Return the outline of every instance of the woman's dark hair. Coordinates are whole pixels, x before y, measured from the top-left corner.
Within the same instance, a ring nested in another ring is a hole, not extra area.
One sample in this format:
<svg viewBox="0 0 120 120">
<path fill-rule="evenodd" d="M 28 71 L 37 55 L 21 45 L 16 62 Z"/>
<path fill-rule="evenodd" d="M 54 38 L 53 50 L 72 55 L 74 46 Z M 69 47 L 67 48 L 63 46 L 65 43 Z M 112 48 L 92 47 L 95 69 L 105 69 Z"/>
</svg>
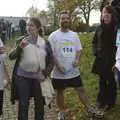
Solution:
<svg viewBox="0 0 120 120">
<path fill-rule="evenodd" d="M 109 1 L 105 0 L 102 0 L 100 7 L 100 12 L 102 12 L 103 8 L 107 5 L 109 5 Z"/>
<path fill-rule="evenodd" d="M 31 20 L 36 26 L 39 31 L 39 35 L 42 36 L 43 36 L 43 32 L 41 27 L 42 27 L 40 20 L 38 18 L 32 17 L 34 18 L 30 18 L 30 22 Z"/>
<path fill-rule="evenodd" d="M 114 25 L 113 26 L 116 24 L 116 20 L 114 8 L 110 5 L 105 5 L 107 6 L 103 6 L 105 7 L 101 10 L 105 9 L 108 13 L 110 13 L 112 17 L 111 16 L 111 21 L 110 25 Z M 105 23 L 104 22 L 102 18 L 102 14 L 101 16 L 101 23 Z"/>
</svg>

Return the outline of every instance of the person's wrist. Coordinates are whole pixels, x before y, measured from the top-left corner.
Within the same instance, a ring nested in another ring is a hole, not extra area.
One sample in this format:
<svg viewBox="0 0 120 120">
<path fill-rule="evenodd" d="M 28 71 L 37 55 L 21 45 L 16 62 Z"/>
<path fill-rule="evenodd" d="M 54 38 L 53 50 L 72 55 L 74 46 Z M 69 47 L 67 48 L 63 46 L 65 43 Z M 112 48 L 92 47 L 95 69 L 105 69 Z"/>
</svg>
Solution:
<svg viewBox="0 0 120 120">
<path fill-rule="evenodd" d="M 77 60 L 75 62 L 77 67 L 79 64 L 79 59 L 75 59 Z"/>
</svg>

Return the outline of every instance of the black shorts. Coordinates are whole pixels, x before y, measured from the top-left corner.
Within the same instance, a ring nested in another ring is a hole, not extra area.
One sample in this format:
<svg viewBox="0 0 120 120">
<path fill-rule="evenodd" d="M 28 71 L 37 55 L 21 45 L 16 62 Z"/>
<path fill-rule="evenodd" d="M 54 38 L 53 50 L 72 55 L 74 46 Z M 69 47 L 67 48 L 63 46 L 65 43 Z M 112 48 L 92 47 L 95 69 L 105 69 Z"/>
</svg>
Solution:
<svg viewBox="0 0 120 120">
<path fill-rule="evenodd" d="M 59 90 L 63 90 L 68 87 L 79 87 L 83 86 L 81 77 L 79 76 L 77 76 L 77 77 L 69 79 L 54 79 L 53 77 L 52 82 L 52 84 L 54 88 L 54 89 Z"/>
</svg>

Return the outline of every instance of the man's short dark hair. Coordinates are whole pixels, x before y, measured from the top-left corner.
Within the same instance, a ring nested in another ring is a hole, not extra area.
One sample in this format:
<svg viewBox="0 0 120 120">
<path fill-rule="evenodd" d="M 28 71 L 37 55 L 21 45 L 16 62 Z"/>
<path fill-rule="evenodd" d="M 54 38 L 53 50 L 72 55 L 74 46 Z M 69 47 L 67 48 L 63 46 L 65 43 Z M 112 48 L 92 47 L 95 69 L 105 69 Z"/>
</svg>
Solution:
<svg viewBox="0 0 120 120">
<path fill-rule="evenodd" d="M 63 10 L 59 12 L 59 14 L 58 18 L 61 18 L 59 17 L 63 14 L 68 14 L 69 16 L 70 17 L 71 17 L 70 12 L 66 10 Z"/>
</svg>

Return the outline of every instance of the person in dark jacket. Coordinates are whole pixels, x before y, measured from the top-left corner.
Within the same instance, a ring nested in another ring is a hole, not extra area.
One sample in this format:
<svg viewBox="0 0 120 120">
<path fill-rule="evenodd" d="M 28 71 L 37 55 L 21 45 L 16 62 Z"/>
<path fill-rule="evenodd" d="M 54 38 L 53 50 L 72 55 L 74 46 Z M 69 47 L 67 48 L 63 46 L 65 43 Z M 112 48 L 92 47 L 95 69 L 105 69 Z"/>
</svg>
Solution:
<svg viewBox="0 0 120 120">
<path fill-rule="evenodd" d="M 27 23 L 27 36 L 22 37 L 18 40 L 18 44 L 16 48 L 11 52 L 9 56 L 10 60 L 12 60 L 16 59 L 16 61 L 13 72 L 12 79 L 12 93 L 11 100 L 14 105 L 16 98 L 19 102 L 19 105 L 18 120 L 28 120 L 28 115 L 29 101 L 30 97 L 34 97 L 35 103 L 35 120 L 44 120 L 44 107 L 45 101 L 43 95 L 42 97 L 42 93 L 40 85 L 40 81 L 43 81 L 50 73 L 53 67 L 53 61 L 52 50 L 50 45 L 49 42 L 44 40 L 42 36 L 41 25 L 39 19 L 35 18 L 30 18 Z M 26 52 L 26 51 L 30 52 L 28 55 Z M 40 59 L 38 55 L 42 56 Z M 29 58 L 28 60 L 26 57 L 27 55 Z M 38 57 L 38 58 L 34 59 L 32 58 L 37 57 Z M 39 60 L 40 61 L 37 61 L 35 60 Z M 33 60 L 34 60 L 34 61 L 30 61 Z"/>
<path fill-rule="evenodd" d="M 112 68 L 115 63 L 116 45 L 115 46 L 116 40 L 116 32 L 117 34 L 116 25 L 116 20 L 113 13 L 114 13 L 113 10 L 112 6 L 108 5 L 107 5 L 102 9 L 101 16 L 101 23 L 99 27 L 98 27 L 96 31 L 92 42 L 93 48 L 93 52 L 95 56 L 95 59 L 92 70 L 93 73 L 98 74 L 99 78 L 99 91 L 97 97 L 97 105 L 101 108 L 105 108 L 105 110 L 107 110 L 111 108 L 115 105 L 116 99 L 116 83 L 114 77 L 114 73 L 112 72 Z"/>
<path fill-rule="evenodd" d="M 25 35 L 26 33 L 26 21 L 23 19 L 22 18 L 19 22 L 19 24 L 21 35 Z"/>
</svg>

